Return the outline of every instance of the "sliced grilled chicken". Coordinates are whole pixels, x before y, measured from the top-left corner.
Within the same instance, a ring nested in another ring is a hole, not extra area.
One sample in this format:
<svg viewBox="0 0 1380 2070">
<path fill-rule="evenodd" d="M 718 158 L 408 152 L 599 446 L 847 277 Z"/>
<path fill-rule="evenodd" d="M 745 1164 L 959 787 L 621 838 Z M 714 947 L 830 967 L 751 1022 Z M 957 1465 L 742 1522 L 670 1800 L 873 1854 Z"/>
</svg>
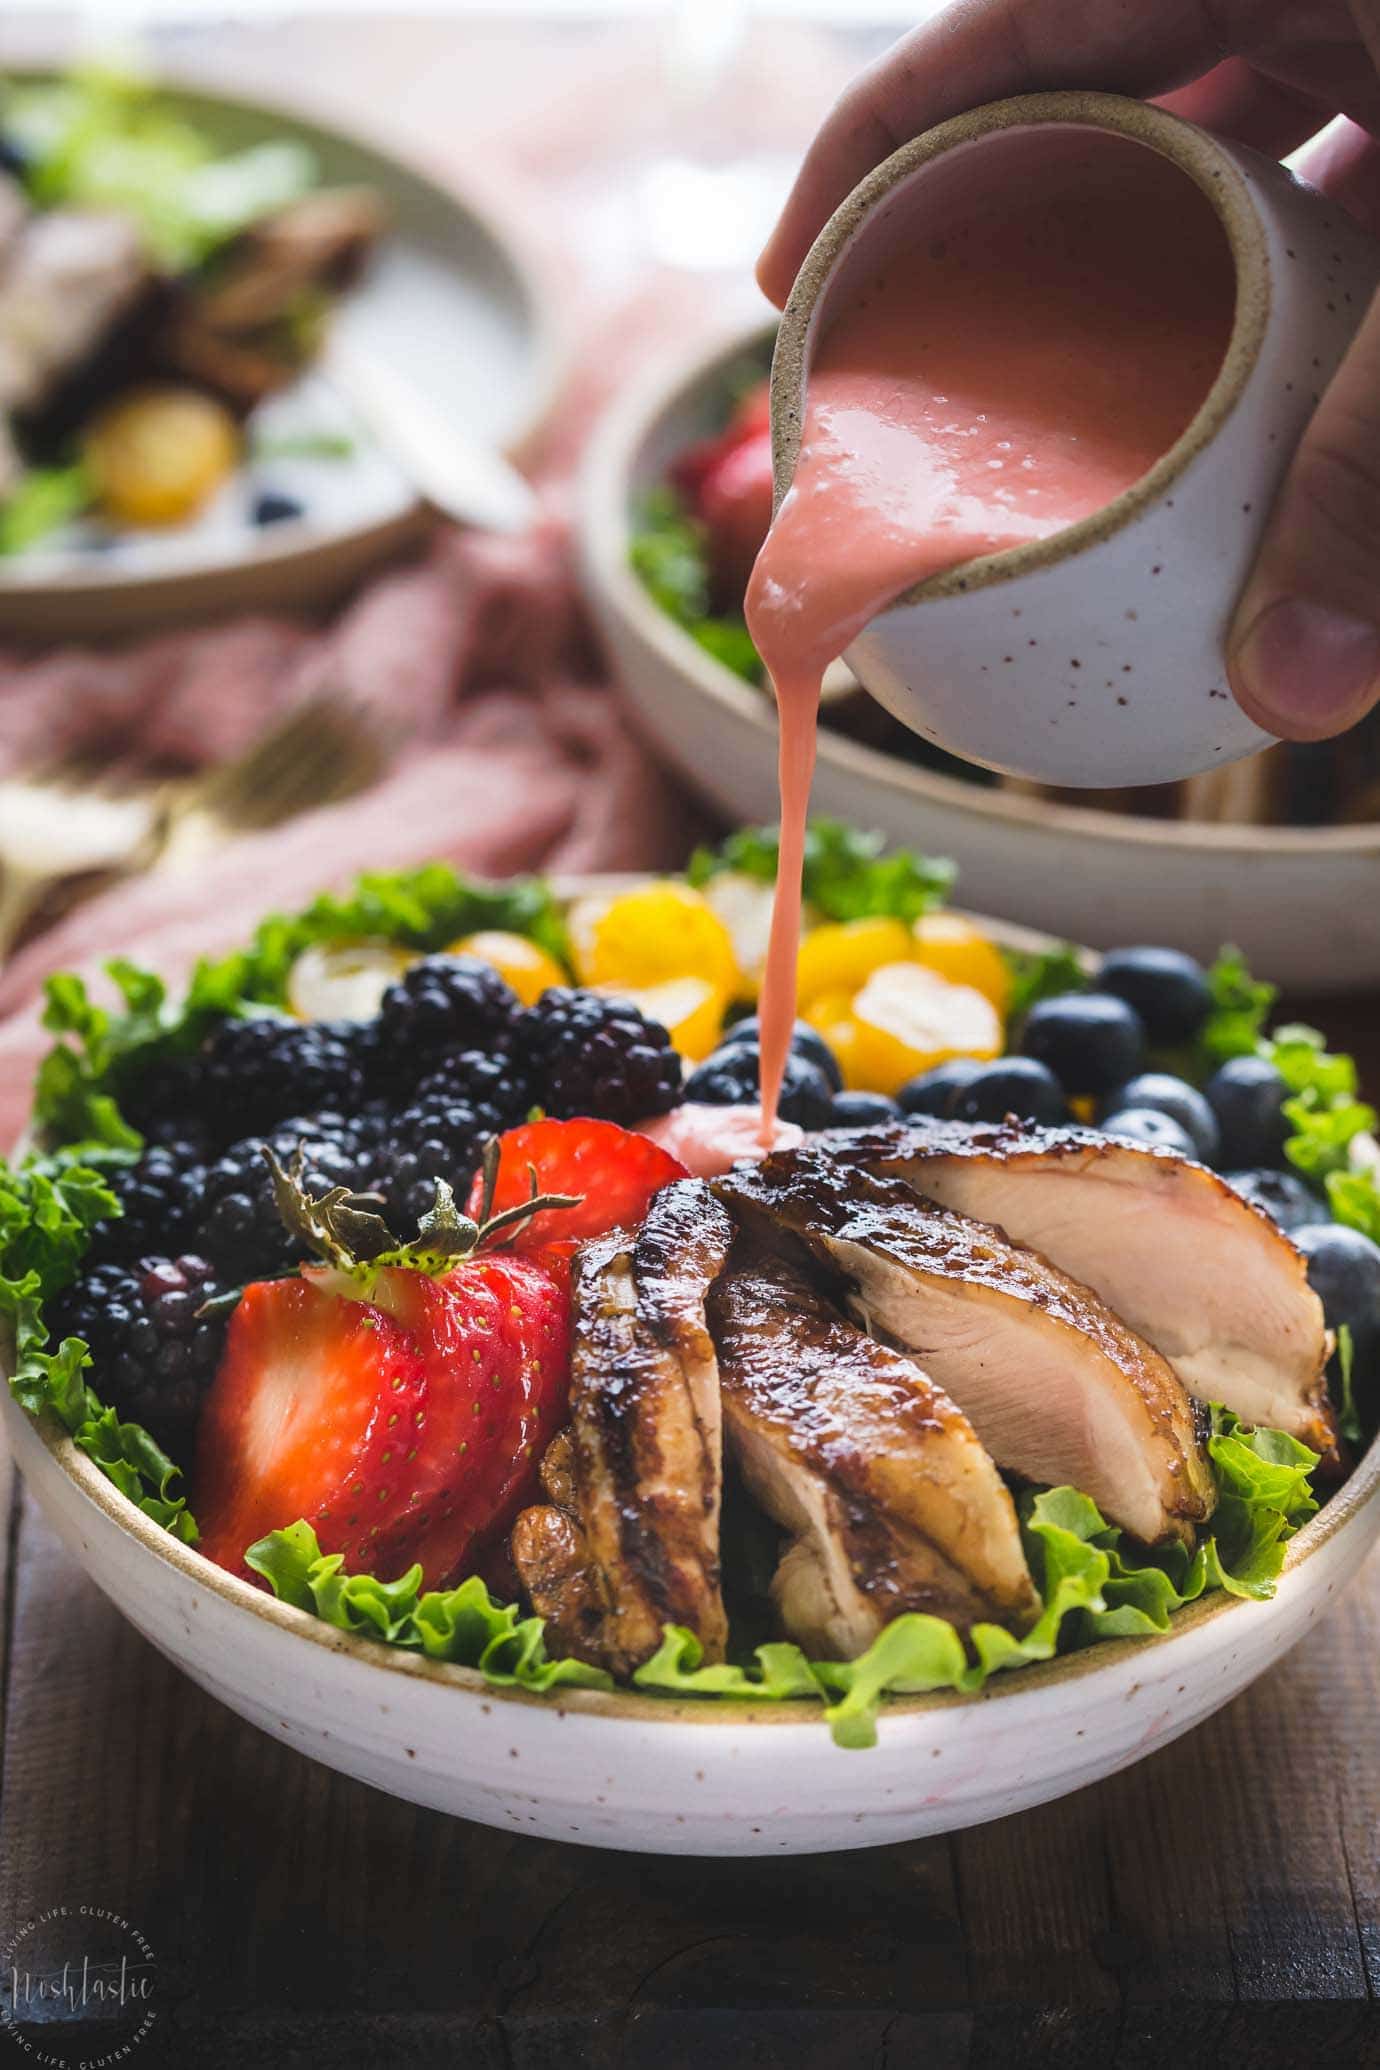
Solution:
<svg viewBox="0 0 1380 2070">
<path fill-rule="evenodd" d="M 1172 1363 L 1184 1384 L 1198 1399 L 1220 1401 L 1248 1422 L 1281 1428 L 1326 1453 L 1336 1438 L 1323 1375 L 1327 1346 L 1322 1307 L 1308 1282 L 1302 1255 L 1269 1218 L 1208 1169 L 1174 1154 L 1114 1141 L 1083 1130 L 1045 1131 L 1012 1124 L 973 1127 L 937 1122 L 902 1126 L 875 1164 L 902 1177 L 930 1200 L 1001 1227 L 1014 1241 L 1032 1246 L 1099 1296 Z"/>
<path fill-rule="evenodd" d="M 706 1294 L 726 1258 L 732 1234 L 728 1218 L 702 1181 L 683 1181 L 660 1193 L 635 1237 L 621 1234 L 584 1245 L 576 1258 L 571 1393 L 571 1504 L 523 1514 L 513 1532 L 512 1555 L 536 1609 L 578 1629 L 580 1653 L 625 1676 L 657 1649 L 668 1621 L 694 1630 L 709 1661 L 721 1660 L 728 1630 L 718 1580 L 722 1442 L 716 1358 L 704 1317 Z M 563 1459 L 548 1463 L 548 1491 L 565 1486 Z"/>
<path fill-rule="evenodd" d="M 1185 1390 L 1164 1359 L 1081 1286 L 1034 1253 L 1009 1243 L 999 1229 L 924 1204 L 904 1182 L 855 1168 L 825 1151 L 783 1153 L 718 1182 L 717 1190 L 735 1217 L 769 1239 L 788 1234 L 840 1276 L 849 1306 L 867 1327 L 911 1354 L 962 1409 L 997 1463 L 1036 1483 L 1074 1485 L 1097 1502 L 1104 1515 L 1148 1543 L 1173 1535 L 1192 1541 L 1192 1526 L 1210 1514 L 1215 1491 Z"/>
<path fill-rule="evenodd" d="M 539 1472 L 548 1503 L 523 1511 L 514 1526 L 509 1547 L 515 1568 L 534 1607 L 548 1621 L 548 1647 L 553 1656 L 569 1655 L 603 1665 L 603 1614 L 593 1582 L 588 1549 L 576 1510 L 573 1445 L 569 1430 L 560 1432 L 548 1448 Z"/>
<path fill-rule="evenodd" d="M 850 1658 L 863 1650 L 890 1618 L 907 1611 L 933 1612 L 964 1629 L 983 1618 L 1025 1629 L 1038 1607 L 1010 1494 L 964 1415 L 915 1363 L 858 1331 L 786 1261 L 764 1256 L 724 1273 L 711 1296 L 708 1315 L 718 1354 L 727 1443 L 752 1494 L 793 1540 L 773 1580 L 772 1594 L 784 1629 L 812 1654 Z"/>
</svg>

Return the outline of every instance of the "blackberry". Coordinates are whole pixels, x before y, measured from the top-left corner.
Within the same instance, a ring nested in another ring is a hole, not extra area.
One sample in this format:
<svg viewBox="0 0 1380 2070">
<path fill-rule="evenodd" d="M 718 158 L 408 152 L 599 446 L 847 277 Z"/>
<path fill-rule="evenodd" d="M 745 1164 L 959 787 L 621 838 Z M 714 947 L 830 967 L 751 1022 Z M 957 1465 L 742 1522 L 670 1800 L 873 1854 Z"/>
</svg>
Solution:
<svg viewBox="0 0 1380 2070">
<path fill-rule="evenodd" d="M 300 1145 L 304 1153 L 304 1183 L 308 1191 L 319 1194 L 341 1184 L 355 1191 L 368 1190 L 373 1181 L 377 1156 L 376 1139 L 358 1123 L 330 1114 L 286 1121 L 268 1135 L 252 1135 L 233 1145 L 206 1170 L 196 1238 L 230 1285 L 285 1271 L 300 1253 L 278 1215 L 271 1176 L 261 1151 L 266 1141 L 283 1164 L 290 1164 Z"/>
<path fill-rule="evenodd" d="M 206 1085 L 210 1101 L 235 1117 L 235 1125 L 242 1131 L 269 1130 L 287 1117 L 323 1109 L 351 1111 L 364 1097 L 364 1076 L 356 1057 L 353 1024 L 299 1022 L 267 1017 L 226 1021 L 211 1039 L 206 1049 Z"/>
<path fill-rule="evenodd" d="M 433 1089 L 429 1094 L 416 1100 L 387 1123 L 388 1138 L 381 1157 L 380 1184 L 397 1223 L 411 1225 L 434 1205 L 436 1178 L 445 1179 L 462 1202 L 479 1161 L 484 1142 L 506 1126 L 510 1115 L 504 1106 Z"/>
<path fill-rule="evenodd" d="M 432 956 L 415 963 L 384 994 L 378 1017 L 378 1035 L 386 1070 L 405 1083 L 409 1072 L 421 1076 L 430 1063 L 449 1052 L 504 1049 L 521 1008 L 516 995 L 492 967 L 476 958 L 465 956 Z"/>
<path fill-rule="evenodd" d="M 419 1081 L 408 1106 L 447 1100 L 462 1102 L 494 1116 L 496 1130 L 524 1120 L 535 1101 L 532 1086 L 519 1061 L 512 1054 L 470 1051 L 448 1058 Z"/>
<path fill-rule="evenodd" d="M 522 1017 L 516 1033 L 516 1052 L 529 1071 L 534 1100 L 556 1118 L 588 1116 L 626 1124 L 672 1109 L 681 1098 L 681 1062 L 666 1030 L 629 1004 L 572 988 L 552 987 Z"/>
<path fill-rule="evenodd" d="M 108 1259 L 131 1259 L 148 1253 L 165 1255 L 177 1252 L 193 1233 L 205 1177 L 200 1144 L 189 1140 L 151 1144 L 134 1164 L 110 1171 L 106 1181 L 122 1207 L 122 1215 L 98 1226 L 92 1237 L 91 1256 Z"/>
<path fill-rule="evenodd" d="M 124 1419 L 142 1424 L 184 1469 L 188 1468 L 197 1419 L 217 1366 L 225 1333 L 225 1318 L 198 1318 L 197 1309 L 224 1290 L 208 1262 L 197 1254 L 146 1256 L 133 1263 L 98 1263 L 53 1302 L 47 1318 L 55 1342 L 65 1335 L 84 1338 L 92 1353 L 95 1390 Z"/>
<path fill-rule="evenodd" d="M 120 1110 L 150 1144 L 189 1143 L 203 1156 L 221 1134 L 213 1118 L 213 1102 L 207 1086 L 207 1059 L 200 1053 L 163 1058 L 146 1065 L 132 1082 L 120 1087 Z"/>
</svg>

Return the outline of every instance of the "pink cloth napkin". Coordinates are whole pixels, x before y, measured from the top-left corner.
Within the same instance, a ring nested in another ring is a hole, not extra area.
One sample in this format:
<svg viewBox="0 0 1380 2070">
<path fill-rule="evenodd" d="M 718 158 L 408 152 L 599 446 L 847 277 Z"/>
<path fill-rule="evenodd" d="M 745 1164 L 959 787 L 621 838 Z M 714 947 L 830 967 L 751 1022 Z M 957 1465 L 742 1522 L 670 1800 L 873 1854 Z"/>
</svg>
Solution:
<svg viewBox="0 0 1380 2070">
<path fill-rule="evenodd" d="M 270 719 L 329 684 L 370 708 L 399 753 L 392 771 L 369 793 L 228 846 L 192 873 L 141 878 L 86 903 L 28 945 L 0 976 L 0 1140 L 12 1141 L 24 1124 L 33 1069 L 45 1045 L 37 1004 L 44 975 L 75 967 L 94 981 L 108 956 L 127 955 L 177 981 L 197 958 L 242 941 L 265 911 L 290 909 L 367 869 L 403 868 L 435 855 L 482 874 L 674 866 L 693 834 L 689 815 L 629 731 L 596 667 L 572 585 L 564 529 L 553 519 L 522 540 L 442 532 L 418 564 L 382 573 L 323 631 L 269 618 L 161 635 L 114 656 L 73 649 L 0 670 L 0 765 L 19 766 L 58 747 L 109 745 L 126 758 L 131 746 L 192 765 L 237 753 Z"/>
</svg>

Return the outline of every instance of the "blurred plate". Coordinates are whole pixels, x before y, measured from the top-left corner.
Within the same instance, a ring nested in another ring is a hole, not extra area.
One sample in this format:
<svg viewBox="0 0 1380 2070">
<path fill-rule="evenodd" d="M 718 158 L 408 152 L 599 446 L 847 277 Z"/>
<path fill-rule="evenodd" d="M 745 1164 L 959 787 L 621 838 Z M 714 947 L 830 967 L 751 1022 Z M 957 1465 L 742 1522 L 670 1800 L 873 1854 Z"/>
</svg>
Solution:
<svg viewBox="0 0 1380 2070">
<path fill-rule="evenodd" d="M 1237 943 L 1251 963 L 1291 990 L 1358 991 L 1380 982 L 1380 826 L 1368 824 L 1313 828 L 1221 825 L 1157 820 L 1088 807 L 1056 805 L 920 766 L 824 727 L 820 731 L 812 807 L 956 862 L 964 902 L 989 913 L 1101 948 L 1129 941 L 1164 942 L 1210 958 L 1224 940 Z M 639 730 L 688 783 L 731 823 L 777 819 L 777 721 L 770 697 L 722 665 L 656 605 L 628 562 L 638 509 L 681 450 L 722 427 L 733 376 L 754 358 L 766 370 L 773 335 L 760 325 L 662 364 L 609 411 L 591 446 L 581 498 L 580 545 L 584 584 L 619 674 L 623 693 Z"/>
<path fill-rule="evenodd" d="M 343 458 L 251 456 L 205 510 L 184 527 L 129 532 L 101 549 L 66 538 L 0 561 L 0 634 L 22 637 L 81 636 L 228 610 L 322 603 L 423 530 L 429 519 L 402 473 L 369 437 L 350 401 L 309 370 L 293 388 L 255 411 L 251 429 L 267 444 L 343 435 L 355 449 Z M 463 426 L 479 444 L 512 452 L 530 434 L 550 403 L 558 370 L 555 336 L 529 263 L 476 204 L 372 142 L 270 105 L 229 98 L 174 80 L 160 86 L 160 95 L 228 153 L 289 135 L 313 150 L 322 183 L 365 183 L 380 192 L 391 223 L 361 285 L 341 302 L 337 320 L 352 350 L 412 383 L 441 419 Z M 255 495 L 270 488 L 305 504 L 304 516 L 255 527 L 248 514 Z M 38 80 L 52 74 L 17 67 L 8 76 Z"/>
</svg>

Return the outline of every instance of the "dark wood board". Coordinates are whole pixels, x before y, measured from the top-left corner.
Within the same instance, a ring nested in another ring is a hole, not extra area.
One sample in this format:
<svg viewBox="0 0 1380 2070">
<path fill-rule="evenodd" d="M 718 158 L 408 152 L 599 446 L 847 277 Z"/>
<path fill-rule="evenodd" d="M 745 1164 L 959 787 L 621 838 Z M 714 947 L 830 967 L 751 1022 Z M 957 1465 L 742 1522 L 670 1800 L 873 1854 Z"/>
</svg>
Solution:
<svg viewBox="0 0 1380 2070">
<path fill-rule="evenodd" d="M 625 1856 L 501 1834 L 421 1811 L 320 1768 L 232 1717 L 148 1647 L 70 1562 L 0 1457 L 0 1584 L 5 1592 L 0 1820 L 0 1951 L 19 1924 L 67 1904 L 25 1942 L 34 1967 L 70 1952 L 72 1907 L 95 1905 L 135 1924 L 154 1949 L 156 2025 L 126 2060 L 201 2068 L 578 2070 L 1007 2070 L 1012 2064 L 1131 2070 L 1160 2066 L 1380 2065 L 1380 1555 L 1329 1619 L 1274 1671 L 1183 1741 L 1076 1797 L 967 1833 L 854 1854 L 743 1862 Z M 1380 1001 L 1305 1006 L 1380 1081 Z M 41 2045 L 60 2063 L 95 2057 L 105 2028 L 79 2013 L 42 2028 Z"/>
</svg>

